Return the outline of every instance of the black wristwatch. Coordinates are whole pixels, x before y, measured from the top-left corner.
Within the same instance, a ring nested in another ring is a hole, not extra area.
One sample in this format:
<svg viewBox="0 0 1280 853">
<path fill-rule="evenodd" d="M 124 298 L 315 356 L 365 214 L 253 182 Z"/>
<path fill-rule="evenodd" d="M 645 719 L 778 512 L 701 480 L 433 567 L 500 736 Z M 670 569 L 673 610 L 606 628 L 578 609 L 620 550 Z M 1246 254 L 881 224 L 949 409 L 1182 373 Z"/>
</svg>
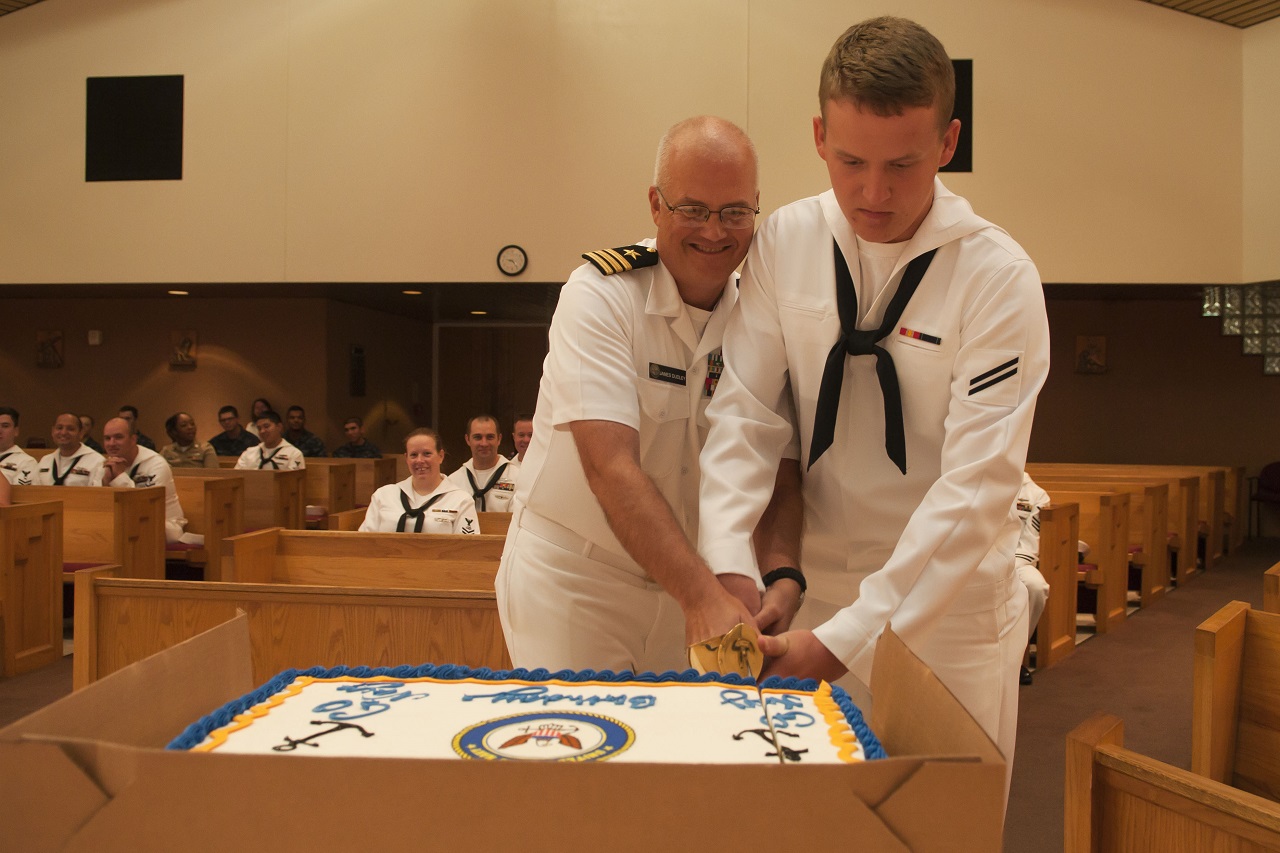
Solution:
<svg viewBox="0 0 1280 853">
<path fill-rule="evenodd" d="M 807 585 L 804 575 L 798 568 L 786 566 L 773 569 L 762 576 L 762 582 L 766 588 L 781 579 L 791 579 L 800 586 L 800 604 L 804 601 Z"/>
</svg>

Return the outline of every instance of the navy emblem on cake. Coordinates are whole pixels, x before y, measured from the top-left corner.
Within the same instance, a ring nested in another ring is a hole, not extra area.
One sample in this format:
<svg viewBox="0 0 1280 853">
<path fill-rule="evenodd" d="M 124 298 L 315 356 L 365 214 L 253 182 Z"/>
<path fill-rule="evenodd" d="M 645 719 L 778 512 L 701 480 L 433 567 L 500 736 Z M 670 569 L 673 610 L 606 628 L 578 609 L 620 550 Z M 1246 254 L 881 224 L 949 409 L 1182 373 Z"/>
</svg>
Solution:
<svg viewBox="0 0 1280 853">
<path fill-rule="evenodd" d="M 635 741 L 635 732 L 623 722 L 601 715 L 575 712 L 539 712 L 509 716 L 486 721 L 469 726 L 455 736 L 452 743 L 454 751 L 463 758 L 486 760 L 550 761 L 578 762 L 607 760 L 627 750 Z"/>
</svg>

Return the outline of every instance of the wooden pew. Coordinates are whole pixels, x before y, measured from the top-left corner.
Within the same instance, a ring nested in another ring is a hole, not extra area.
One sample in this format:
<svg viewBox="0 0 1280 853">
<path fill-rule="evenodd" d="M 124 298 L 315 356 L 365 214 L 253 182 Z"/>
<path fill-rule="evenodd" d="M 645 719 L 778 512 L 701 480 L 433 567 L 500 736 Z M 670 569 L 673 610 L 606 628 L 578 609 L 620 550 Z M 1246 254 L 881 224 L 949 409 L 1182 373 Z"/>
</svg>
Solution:
<svg viewBox="0 0 1280 853">
<path fill-rule="evenodd" d="M 1224 489 L 1225 499 L 1224 520 L 1226 541 L 1233 552 L 1242 545 L 1247 535 L 1249 506 L 1248 487 L 1248 479 L 1245 473 L 1245 466 L 1227 466 L 1225 474 Z"/>
<path fill-rule="evenodd" d="M 1090 463 L 1056 463 L 1039 462 L 1027 464 L 1026 469 L 1034 479 L 1037 471 L 1047 473 L 1096 475 L 1105 474 L 1124 476 L 1160 476 L 1179 477 L 1193 475 L 1201 479 L 1199 520 L 1205 541 L 1205 569 L 1211 568 L 1222 556 L 1225 524 L 1226 500 L 1225 493 L 1228 468 L 1224 466 L 1157 465 Z"/>
<path fill-rule="evenodd" d="M 376 666 L 429 663 L 457 663 L 473 667 L 510 669 L 493 590 L 444 590 L 147 580 L 119 578 L 112 569 L 88 569 L 76 572 L 73 683 L 77 689 L 134 662 L 190 638 L 244 611 L 250 619 L 254 679 L 261 684 L 285 668 L 366 664 Z"/>
<path fill-rule="evenodd" d="M 124 577 L 164 578 L 166 538 L 165 533 L 165 496 L 163 487 L 132 488 L 29 486 L 13 486 L 14 503 L 58 501 L 63 504 L 63 561 L 72 564 L 118 564 Z"/>
<path fill-rule="evenodd" d="M 1165 483 L 1168 487 L 1167 515 L 1170 534 L 1170 546 L 1177 552 L 1176 576 L 1172 564 L 1170 569 L 1171 579 L 1181 583 L 1200 571 L 1197 555 L 1200 527 L 1200 477 L 1195 474 L 1171 475 L 1147 474 L 1123 474 L 1107 470 L 1103 465 L 1096 473 L 1072 473 L 1042 469 L 1030 462 L 1026 469 L 1033 479 L 1084 482 L 1117 487 L 1132 491 L 1148 483 Z"/>
<path fill-rule="evenodd" d="M 1070 655 L 1075 649 L 1078 572 L 1079 508 L 1076 503 L 1054 503 L 1039 509 L 1040 531 L 1039 570 L 1049 584 L 1050 592 L 1036 630 L 1036 665 L 1038 669 L 1050 667 Z"/>
<path fill-rule="evenodd" d="M 356 465 L 354 498 L 356 507 L 368 506 L 374 491 L 381 486 L 398 482 L 396 475 L 396 458 L 389 456 L 376 459 L 354 458 L 308 458 L 307 463 L 308 469 L 314 465 L 341 464 L 352 464 Z"/>
<path fill-rule="evenodd" d="M 356 507 L 356 466 L 352 460 L 309 459 L 305 470 L 305 489 L 304 498 L 306 506 L 323 506 L 329 513 L 349 511 Z"/>
<path fill-rule="evenodd" d="M 1178 534 L 1171 534 L 1169 522 L 1169 489 L 1167 480 L 1117 480 L 1109 478 L 1063 478 L 1048 476 L 1039 481 L 1042 488 L 1047 488 L 1046 483 L 1059 489 L 1084 491 L 1098 489 L 1127 492 L 1130 496 L 1130 563 L 1139 567 L 1141 578 L 1137 585 L 1142 606 L 1148 606 L 1168 590 L 1170 583 L 1171 550 L 1178 548 Z M 1197 526 L 1193 523 L 1187 532 L 1196 542 Z"/>
<path fill-rule="evenodd" d="M 1247 603 L 1237 601 L 1229 603 L 1195 629 L 1192 752 L 1192 771 L 1213 780 L 1280 803 L 1280 679 L 1280 614 L 1252 610 Z"/>
<path fill-rule="evenodd" d="M 224 539 L 244 532 L 244 503 L 245 481 L 240 477 L 218 478 L 175 477 L 175 485 L 179 501 L 188 520 L 187 531 L 204 535 L 205 540 L 203 548 L 172 548 L 165 553 L 168 559 L 184 560 L 189 565 L 205 568 L 205 580 L 212 580 L 211 574 L 216 574 L 221 564 Z"/>
<path fill-rule="evenodd" d="M 338 531 L 358 531 L 365 518 L 367 507 L 359 507 L 345 512 L 328 514 L 328 529 Z"/>
<path fill-rule="evenodd" d="M 11 677 L 56 662 L 63 655 L 63 554 L 62 550 L 63 506 L 59 501 L 0 506 L 0 676 Z"/>
<path fill-rule="evenodd" d="M 1263 609 L 1268 612 L 1275 613 L 1280 613 L 1280 563 L 1265 571 L 1264 576 Z"/>
<path fill-rule="evenodd" d="M 291 529 L 302 529 L 304 525 L 305 470 L 261 470 L 178 468 L 172 470 L 176 479 L 184 477 L 205 478 L 244 478 L 244 525 L 246 529 L 254 529 L 279 526 Z"/>
<path fill-rule="evenodd" d="M 481 534 L 505 536 L 508 531 L 512 514 L 504 512 L 478 512 L 478 522 Z"/>
<path fill-rule="evenodd" d="M 1059 490 L 1054 488 L 1046 488 L 1054 503 L 1076 503 L 1079 508 L 1079 537 L 1090 544 L 1092 564 L 1098 567 L 1096 571 L 1080 570 L 1080 583 L 1096 591 L 1095 624 L 1097 633 L 1104 633 L 1127 615 L 1129 496 L 1121 492 Z"/>
<path fill-rule="evenodd" d="M 329 531 L 291 531 L 274 528 L 228 538 L 219 580 L 226 582 L 277 583 L 365 587 L 494 591 L 494 579 L 506 537 L 478 535 L 426 535 L 395 533 L 358 533 Z"/>
<path fill-rule="evenodd" d="M 1066 753 L 1064 830 L 1064 853 L 1258 853 L 1280 850 L 1280 804 L 1123 748 L 1123 722 L 1113 715 L 1097 714 L 1068 734 Z"/>
</svg>

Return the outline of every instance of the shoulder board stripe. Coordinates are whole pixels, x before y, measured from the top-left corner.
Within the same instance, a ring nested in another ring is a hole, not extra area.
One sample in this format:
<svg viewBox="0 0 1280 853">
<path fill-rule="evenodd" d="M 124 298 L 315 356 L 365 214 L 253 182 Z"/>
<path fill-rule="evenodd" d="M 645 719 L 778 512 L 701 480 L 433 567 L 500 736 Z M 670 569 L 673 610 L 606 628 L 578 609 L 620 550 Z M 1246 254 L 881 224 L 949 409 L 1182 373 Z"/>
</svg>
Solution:
<svg viewBox="0 0 1280 853">
<path fill-rule="evenodd" d="M 658 260 L 657 252 L 654 248 L 638 245 L 633 245 L 615 248 L 605 249 L 584 253 L 582 257 L 593 265 L 604 275 L 608 275 L 654 265 Z"/>
</svg>

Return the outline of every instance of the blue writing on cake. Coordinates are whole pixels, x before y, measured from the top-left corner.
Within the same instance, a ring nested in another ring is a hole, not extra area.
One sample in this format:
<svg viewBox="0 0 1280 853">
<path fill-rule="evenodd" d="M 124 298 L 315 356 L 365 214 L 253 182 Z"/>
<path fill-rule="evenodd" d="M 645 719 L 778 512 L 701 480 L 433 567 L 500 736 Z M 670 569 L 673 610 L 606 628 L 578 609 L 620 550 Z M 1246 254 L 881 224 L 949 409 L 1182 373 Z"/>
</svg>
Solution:
<svg viewBox="0 0 1280 853">
<path fill-rule="evenodd" d="M 339 685 L 336 690 L 347 693 L 362 694 L 357 702 L 346 699 L 333 700 L 317 705 L 312 713 L 326 714 L 331 721 L 345 721 L 359 719 L 381 713 L 391 708 L 391 703 L 408 699 L 419 699 L 427 697 L 429 693 L 415 693 L 402 682 L 378 682 L 374 683 Z"/>
<path fill-rule="evenodd" d="M 593 706 L 599 704 L 609 704 L 627 707 L 638 710 L 656 706 L 656 696 L 649 694 L 631 696 L 617 695 L 594 696 L 563 693 L 552 693 L 549 688 L 540 686 L 527 686 L 491 694 L 480 694 L 466 695 L 461 698 L 465 702 L 487 699 L 493 704 L 540 704 L 544 706 L 554 703 L 564 702 L 578 706 Z"/>
<path fill-rule="evenodd" d="M 768 725 L 771 717 L 774 729 L 803 728 L 813 725 L 816 721 L 812 715 L 802 710 L 803 704 L 799 697 L 789 694 L 769 695 L 764 702 L 776 711 L 770 716 L 763 715 L 758 719 L 762 725 Z M 761 708 L 760 695 L 753 692 L 739 689 L 723 689 L 721 693 L 721 703 L 741 710 L 750 711 Z"/>
</svg>

